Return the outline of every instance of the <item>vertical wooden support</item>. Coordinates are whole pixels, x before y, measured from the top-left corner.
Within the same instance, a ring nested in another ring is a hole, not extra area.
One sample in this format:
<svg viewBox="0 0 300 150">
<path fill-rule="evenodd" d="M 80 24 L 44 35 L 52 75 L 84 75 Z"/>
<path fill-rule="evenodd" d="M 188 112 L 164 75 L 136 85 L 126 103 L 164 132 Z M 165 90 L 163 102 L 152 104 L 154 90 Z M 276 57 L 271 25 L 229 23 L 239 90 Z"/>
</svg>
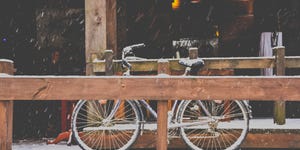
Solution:
<svg viewBox="0 0 300 150">
<path fill-rule="evenodd" d="M 169 63 L 168 61 L 160 60 L 159 59 L 158 68 L 158 74 L 171 74 Z M 174 103 L 170 100 L 168 100 L 168 110 L 171 110 L 172 108 L 172 103 Z M 148 110 L 147 113 L 149 113 L 149 115 L 147 114 L 149 117 L 150 115 L 150 114 Z"/>
<path fill-rule="evenodd" d="M 117 19 L 116 12 L 116 0 L 85 0 L 85 38 L 86 60 L 86 75 L 93 75 L 93 71 L 92 62 L 93 60 L 91 56 L 97 54 L 99 59 L 104 59 L 104 50 L 109 49 L 117 50 L 117 28 L 116 17 Z"/>
<path fill-rule="evenodd" d="M 105 75 L 110 76 L 114 75 L 113 64 L 113 51 L 111 50 L 105 50 Z"/>
<path fill-rule="evenodd" d="M 3 150 L 11 150 L 12 148 L 12 140 L 13 114 L 13 101 L 0 101 L 0 144 L 0 149 Z M 13 62 L 9 60 L 0 59 L 0 76 L 3 75 L 7 74 L 12 75 L 14 71 L 13 64 Z M 1 84 L 0 82 L 0 86 L 2 86 Z"/>
<path fill-rule="evenodd" d="M 275 61 L 276 75 L 279 76 L 284 76 L 285 74 L 285 47 L 281 46 L 273 48 L 275 56 Z M 278 124 L 279 125 L 284 125 L 285 123 L 286 112 L 285 111 L 285 102 L 283 99 L 282 101 L 278 101 L 274 102 L 274 123 Z"/>
<path fill-rule="evenodd" d="M 166 100 L 161 100 L 163 101 L 158 101 L 157 106 L 158 115 L 157 122 L 157 128 L 156 149 L 159 150 L 167 150 L 168 140 L 167 136 L 168 132 L 167 126 L 168 126 L 167 120 L 168 114 L 167 116 L 168 110 L 168 101 Z M 162 59 L 158 61 L 158 74 L 169 74 L 170 72 L 170 68 L 168 60 L 164 60 Z"/>
<path fill-rule="evenodd" d="M 198 48 L 194 47 L 190 48 L 189 49 L 189 58 L 192 59 L 197 59 L 198 57 Z"/>
<path fill-rule="evenodd" d="M 248 0 L 248 11 L 247 9 L 248 13 L 247 11 L 248 15 L 253 15 L 254 11 L 254 0 Z"/>
<path fill-rule="evenodd" d="M 111 50 L 105 50 L 105 74 L 106 76 L 110 76 L 114 75 L 113 60 L 113 51 Z M 116 116 L 123 117 L 125 113 L 125 103 L 122 101 L 118 110 L 116 113 L 117 113 Z"/>
<path fill-rule="evenodd" d="M 170 74 L 170 68 L 169 61 L 168 60 L 160 59 L 158 61 L 158 72 L 156 73 L 161 74 Z"/>
<path fill-rule="evenodd" d="M 127 3 L 129 2 L 122 0 L 118 0 L 117 3 L 117 48 L 115 56 L 118 56 L 115 58 L 121 58 L 121 56 L 122 52 L 121 52 L 123 47 L 124 47 L 128 44 L 127 41 L 127 14 Z"/>
</svg>

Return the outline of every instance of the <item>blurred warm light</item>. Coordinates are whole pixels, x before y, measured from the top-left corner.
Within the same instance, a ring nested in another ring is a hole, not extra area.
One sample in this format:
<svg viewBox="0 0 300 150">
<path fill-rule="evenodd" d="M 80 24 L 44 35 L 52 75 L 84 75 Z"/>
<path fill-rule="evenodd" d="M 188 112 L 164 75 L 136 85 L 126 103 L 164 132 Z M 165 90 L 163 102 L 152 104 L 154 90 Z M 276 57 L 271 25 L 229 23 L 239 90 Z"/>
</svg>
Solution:
<svg viewBox="0 0 300 150">
<path fill-rule="evenodd" d="M 202 1 L 200 0 L 191 0 L 191 3 L 200 3 Z"/>
<path fill-rule="evenodd" d="M 175 10 L 179 9 L 180 5 L 180 0 L 174 0 L 172 3 L 172 9 Z"/>
<path fill-rule="evenodd" d="M 219 31 L 216 31 L 215 34 L 216 37 L 219 37 L 220 35 Z"/>
<path fill-rule="evenodd" d="M 172 9 L 174 10 L 178 10 L 179 9 L 181 4 L 181 0 L 173 0 L 172 5 Z M 203 0 L 190 0 L 190 3 L 197 4 L 201 2 Z"/>
<path fill-rule="evenodd" d="M 217 39 L 220 35 L 219 29 L 217 25 L 214 26 L 215 32 L 215 37 L 217 37 Z"/>
</svg>

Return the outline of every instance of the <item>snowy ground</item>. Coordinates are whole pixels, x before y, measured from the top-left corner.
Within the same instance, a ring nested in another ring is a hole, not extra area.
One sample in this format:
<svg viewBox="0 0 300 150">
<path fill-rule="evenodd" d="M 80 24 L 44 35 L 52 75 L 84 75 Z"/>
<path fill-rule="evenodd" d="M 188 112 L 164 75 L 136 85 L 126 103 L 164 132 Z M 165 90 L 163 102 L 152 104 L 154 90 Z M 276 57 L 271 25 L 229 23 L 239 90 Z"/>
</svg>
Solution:
<svg viewBox="0 0 300 150">
<path fill-rule="evenodd" d="M 81 149 L 78 145 L 67 146 L 66 142 L 61 142 L 58 144 L 54 144 L 48 145 L 46 144 L 46 140 L 36 140 L 34 141 L 25 140 L 14 143 L 12 149 L 15 150 L 81 150 Z M 265 118 L 257 119 L 258 118 L 250 120 L 250 124 L 249 126 L 251 132 L 251 129 L 266 130 L 280 129 L 287 130 L 291 129 L 292 130 L 300 130 L 300 119 L 286 119 L 286 124 L 284 125 L 277 125 L 273 123 L 273 119 L 269 118 L 267 119 Z M 148 130 L 152 130 L 154 129 L 156 125 L 152 124 L 153 125 L 150 125 Z"/>
<path fill-rule="evenodd" d="M 66 142 L 61 142 L 58 144 L 52 144 L 48 145 L 47 146 L 46 141 L 42 140 L 38 141 L 20 141 L 17 143 L 13 143 L 13 145 L 12 149 L 15 150 L 80 150 L 82 149 L 78 146 L 77 145 L 67 146 Z"/>
<path fill-rule="evenodd" d="M 253 129 L 259 129 L 263 130 L 268 129 L 273 129 L 284 130 L 288 129 L 293 130 L 300 130 L 300 120 L 299 118 L 295 119 L 291 119 L 287 118 L 286 121 L 285 125 L 277 125 L 272 122 L 274 122 L 272 118 L 257 118 L 253 119 L 250 119 L 249 126 L 250 130 Z"/>
</svg>

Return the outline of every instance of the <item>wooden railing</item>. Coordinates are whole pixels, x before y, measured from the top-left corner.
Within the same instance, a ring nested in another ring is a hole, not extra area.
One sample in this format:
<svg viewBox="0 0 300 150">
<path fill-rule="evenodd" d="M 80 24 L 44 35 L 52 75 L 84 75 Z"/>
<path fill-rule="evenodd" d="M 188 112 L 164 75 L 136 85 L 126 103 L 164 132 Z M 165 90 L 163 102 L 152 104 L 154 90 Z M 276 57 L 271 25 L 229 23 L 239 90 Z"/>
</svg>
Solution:
<svg viewBox="0 0 300 150">
<path fill-rule="evenodd" d="M 219 69 L 253 69 L 272 68 L 276 68 L 276 75 L 282 76 L 285 75 L 285 68 L 300 68 L 300 56 L 285 56 L 285 47 L 282 46 L 273 48 L 275 56 L 271 57 L 235 57 L 219 58 L 221 57 L 213 58 L 204 58 L 205 66 L 202 70 Z M 112 60 L 112 57 L 105 59 L 109 61 L 101 60 L 98 60 L 96 55 L 93 60 L 93 72 L 98 73 L 102 73 L 107 71 L 107 64 L 110 64 L 111 72 L 110 74 L 115 74 L 112 72 L 118 73 L 122 72 L 122 67 L 121 60 Z M 158 71 L 157 59 L 150 59 L 148 60 L 139 60 L 129 61 L 132 65 L 132 71 L 139 72 L 154 72 Z M 281 125 L 285 124 L 285 101 L 279 102 L 274 102 L 274 122 Z M 170 66 L 169 68 L 170 72 L 177 71 L 183 71 L 184 67 L 178 64 L 178 59 L 168 59 Z M 111 63 L 105 63 L 109 62 Z"/>
<path fill-rule="evenodd" d="M 233 99 L 262 100 L 273 100 L 277 102 L 283 102 L 284 100 L 295 101 L 300 101 L 300 76 L 281 76 L 263 77 L 259 76 L 245 77 L 226 76 L 210 77 L 202 77 L 162 76 L 136 76 L 132 77 L 112 76 L 12 76 L 13 68 L 12 62 L 8 61 L 0 61 L 0 131 L 3 131 L 0 135 L 0 150 L 11 150 L 12 138 L 12 100 L 51 100 L 62 99 L 66 100 L 83 99 L 150 99 L 158 101 L 158 132 L 157 149 L 166 149 L 167 145 L 167 125 L 165 112 L 167 109 L 167 100 L 184 99 L 205 99 L 209 100 L 218 99 L 222 99 L 226 100 Z M 248 60 L 241 58 L 236 59 L 232 58 L 228 60 L 224 59 L 224 63 L 215 59 L 206 59 L 206 68 L 211 65 L 219 69 L 225 66 L 228 68 L 246 66 L 251 67 L 250 62 L 254 67 L 263 66 L 280 68 L 279 64 L 289 68 L 298 67 L 299 63 L 298 57 L 287 57 L 279 63 L 277 56 L 273 58 L 252 58 Z M 183 69 L 173 59 L 169 63 L 164 62 L 153 64 L 152 62 L 153 69 L 158 68 L 158 73 L 167 73 L 169 68 L 176 68 Z M 111 69 L 121 65 L 107 59 L 106 68 L 107 75 L 112 75 Z M 97 68 L 97 65 L 102 65 L 102 62 L 95 63 L 94 72 Z M 134 66 L 143 62 L 133 62 Z M 111 53 L 106 56 L 112 60 Z M 268 65 L 264 64 L 268 61 Z M 146 63 L 150 67 L 150 63 Z"/>
<path fill-rule="evenodd" d="M 83 76 L 0 76 L 0 100 L 53 100 L 62 99 L 66 100 L 83 99 L 149 99 L 153 100 L 180 99 L 205 99 L 209 100 L 218 99 L 232 99 L 267 100 L 287 100 L 296 101 L 300 100 L 300 76 L 285 76 L 263 77 L 258 76 L 244 77 L 227 76 L 209 77 L 155 76 L 140 76 L 132 77 L 110 76 L 99 76 L 95 77 Z"/>
<path fill-rule="evenodd" d="M 270 68 L 274 68 L 275 66 L 275 56 L 273 57 L 228 57 L 202 58 L 205 62 L 205 67 L 202 69 L 251 69 Z M 157 71 L 157 59 L 149 59 L 147 60 L 141 60 L 129 61 L 132 65 L 132 71 Z M 285 56 L 285 68 L 300 68 L 300 56 Z M 94 68 L 93 66 L 93 71 L 96 72 L 105 72 L 105 61 L 96 59 L 93 62 Z M 184 70 L 184 67 L 178 64 L 178 59 L 168 59 L 170 63 L 170 69 L 176 71 Z M 121 60 L 113 60 L 114 68 L 115 72 L 121 72 L 122 70 L 121 64 Z"/>
</svg>

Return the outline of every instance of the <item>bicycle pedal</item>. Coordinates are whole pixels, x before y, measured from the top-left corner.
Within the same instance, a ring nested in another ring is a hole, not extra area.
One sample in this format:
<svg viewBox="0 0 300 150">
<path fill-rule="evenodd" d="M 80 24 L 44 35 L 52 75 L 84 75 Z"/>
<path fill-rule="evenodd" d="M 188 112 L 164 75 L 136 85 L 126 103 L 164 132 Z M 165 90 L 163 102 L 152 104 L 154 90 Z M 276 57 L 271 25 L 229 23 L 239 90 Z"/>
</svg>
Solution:
<svg viewBox="0 0 300 150">
<path fill-rule="evenodd" d="M 199 106 L 198 105 L 194 105 L 194 106 L 189 109 L 193 111 L 199 110 Z"/>
</svg>

